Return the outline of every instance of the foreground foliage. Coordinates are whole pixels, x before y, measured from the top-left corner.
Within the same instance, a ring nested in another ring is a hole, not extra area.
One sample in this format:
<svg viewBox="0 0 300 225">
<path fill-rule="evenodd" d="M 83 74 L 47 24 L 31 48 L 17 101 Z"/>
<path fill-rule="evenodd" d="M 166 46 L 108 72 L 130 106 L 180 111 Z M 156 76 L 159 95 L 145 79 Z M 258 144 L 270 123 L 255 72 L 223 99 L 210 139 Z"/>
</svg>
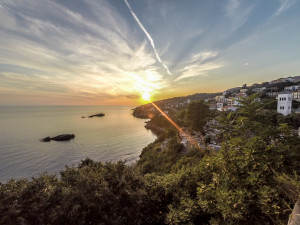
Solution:
<svg viewBox="0 0 300 225">
<path fill-rule="evenodd" d="M 163 204 L 168 202 L 161 187 L 154 187 L 150 184 L 146 183 L 143 178 L 132 170 L 132 167 L 126 166 L 123 162 L 102 164 L 94 162 L 90 159 L 86 159 L 76 168 L 67 168 L 61 172 L 61 179 L 51 175 L 44 174 L 30 181 L 26 180 L 10 180 L 6 185 L 2 184 L 0 190 L 0 224 L 151 224 L 155 223 L 160 224 L 163 220 L 163 216 L 166 211 Z"/>
</svg>

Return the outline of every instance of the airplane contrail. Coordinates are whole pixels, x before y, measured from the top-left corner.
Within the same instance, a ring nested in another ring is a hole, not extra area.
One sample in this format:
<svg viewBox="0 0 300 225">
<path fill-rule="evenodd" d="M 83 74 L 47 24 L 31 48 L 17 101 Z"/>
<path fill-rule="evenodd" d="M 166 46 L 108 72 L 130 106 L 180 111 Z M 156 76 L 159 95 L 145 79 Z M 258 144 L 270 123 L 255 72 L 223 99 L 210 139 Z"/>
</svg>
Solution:
<svg viewBox="0 0 300 225">
<path fill-rule="evenodd" d="M 168 68 L 162 61 L 160 57 L 157 52 L 154 42 L 152 38 L 148 32 L 140 21 L 137 16 L 132 9 L 127 0 L 124 0 L 130 12 L 139 26 L 143 31 L 150 42 L 151 45 L 153 49 L 157 59 L 166 70 L 169 75 L 172 75 Z"/>
</svg>

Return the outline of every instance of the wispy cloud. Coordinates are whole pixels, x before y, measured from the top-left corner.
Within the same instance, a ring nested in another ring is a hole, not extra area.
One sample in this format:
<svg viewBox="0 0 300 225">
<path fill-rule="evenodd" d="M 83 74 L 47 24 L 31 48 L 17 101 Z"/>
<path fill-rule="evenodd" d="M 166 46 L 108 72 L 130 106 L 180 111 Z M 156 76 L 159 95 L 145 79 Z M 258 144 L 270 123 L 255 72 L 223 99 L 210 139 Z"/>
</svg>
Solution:
<svg viewBox="0 0 300 225">
<path fill-rule="evenodd" d="M 149 33 L 145 28 L 135 13 L 132 9 L 130 5 L 127 0 L 124 0 L 130 12 L 139 26 L 145 34 L 149 41 L 154 51 L 155 55 L 157 59 L 166 70 L 169 75 L 172 75 L 167 66 L 167 65 L 164 64 L 159 55 L 155 46 L 153 39 Z"/>
<path fill-rule="evenodd" d="M 225 10 L 227 15 L 232 17 L 235 16 L 240 5 L 240 4 L 239 0 L 228 0 L 227 5 L 226 3 Z"/>
<path fill-rule="evenodd" d="M 279 15 L 288 9 L 298 1 L 296 0 L 279 0 L 280 4 L 279 8 L 277 10 L 274 15 L 277 16 Z"/>
<path fill-rule="evenodd" d="M 223 63 L 218 62 L 214 60 L 219 54 L 219 52 L 217 51 L 205 51 L 195 54 L 193 54 L 186 63 L 186 67 L 185 65 L 184 68 L 180 70 L 180 75 L 174 80 L 175 82 L 179 81 L 183 79 L 199 76 L 201 76 L 208 75 L 209 71 L 215 70 L 220 68 L 223 67 Z"/>
<path fill-rule="evenodd" d="M 242 25 L 246 23 L 254 7 L 252 6 L 242 6 L 241 2 L 238 0 L 228 0 L 227 4 L 225 6 L 225 13 L 228 17 L 232 18 L 232 31 L 234 31 L 241 27 Z"/>
<path fill-rule="evenodd" d="M 208 75 L 208 72 L 214 70 L 215 70 L 220 68 L 224 66 L 221 64 L 215 63 L 209 62 L 211 63 L 207 63 L 198 65 L 193 65 L 187 66 L 182 70 L 182 74 L 174 80 L 177 81 L 188 78 L 199 76 L 204 76 Z"/>
<path fill-rule="evenodd" d="M 196 53 L 198 54 L 193 54 L 190 58 L 189 63 L 192 63 L 197 61 L 198 63 L 211 59 L 216 58 L 214 57 L 218 56 L 219 52 L 215 51 L 204 51 L 206 52 Z"/>
</svg>

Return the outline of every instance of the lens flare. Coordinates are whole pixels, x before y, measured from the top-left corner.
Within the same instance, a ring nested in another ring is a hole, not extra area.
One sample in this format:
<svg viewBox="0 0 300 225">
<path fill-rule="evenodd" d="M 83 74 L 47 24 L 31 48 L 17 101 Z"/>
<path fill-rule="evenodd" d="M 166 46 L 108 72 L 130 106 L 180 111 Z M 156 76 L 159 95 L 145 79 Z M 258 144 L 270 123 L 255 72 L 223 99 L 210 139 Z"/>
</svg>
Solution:
<svg viewBox="0 0 300 225">
<path fill-rule="evenodd" d="M 192 138 L 188 133 L 184 132 L 182 128 L 180 127 L 167 115 L 154 103 L 152 102 L 151 104 L 168 120 L 179 132 L 180 136 L 183 136 L 187 137 L 187 140 L 189 144 L 195 147 L 198 147 L 197 141 Z"/>
<path fill-rule="evenodd" d="M 152 101 L 152 105 L 166 118 L 180 133 L 184 133 L 182 129 L 183 128 L 181 128 L 167 115 L 154 103 Z"/>
</svg>

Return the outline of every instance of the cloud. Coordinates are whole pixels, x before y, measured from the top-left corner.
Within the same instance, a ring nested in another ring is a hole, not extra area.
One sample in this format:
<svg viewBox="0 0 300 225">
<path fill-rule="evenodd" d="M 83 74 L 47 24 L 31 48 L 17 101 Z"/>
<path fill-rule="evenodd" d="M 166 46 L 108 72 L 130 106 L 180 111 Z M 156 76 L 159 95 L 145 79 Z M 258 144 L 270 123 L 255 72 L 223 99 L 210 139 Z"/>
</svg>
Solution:
<svg viewBox="0 0 300 225">
<path fill-rule="evenodd" d="M 206 28 L 194 28 L 189 32 L 188 32 L 183 35 L 185 39 L 186 37 L 187 39 L 191 38 L 190 39 L 198 37 L 203 34 L 204 34 L 204 32 L 208 29 Z"/>
<path fill-rule="evenodd" d="M 6 12 L 0 14 L 1 21 L 10 21 L 10 26 L 5 26 L 0 21 L 0 59 L 0 63 L 7 66 L 0 68 L 2 89 L 0 89 L 0 95 L 4 90 L 32 92 L 36 94 L 59 93 L 75 98 L 112 98 L 119 96 L 135 96 L 139 94 L 142 86 L 151 88 L 153 92 L 161 88 L 164 82 L 160 73 L 161 67 L 154 56 L 151 48 L 147 46 L 145 40 L 138 40 L 134 35 L 132 28 L 109 2 L 104 0 L 100 3 L 89 2 L 87 6 L 91 11 L 89 16 L 93 15 L 95 17 L 92 21 L 87 15 L 83 15 L 76 11 L 72 11 L 59 3 L 40 0 L 42 1 L 32 1 L 30 7 L 23 1 L 8 1 L 0 4 L 0 11 Z M 47 85 L 47 90 L 42 88 Z"/>
<path fill-rule="evenodd" d="M 6 89 L 7 90 L 15 91 L 19 92 L 21 89 L 23 93 L 26 92 L 45 93 L 49 93 L 53 92 L 60 93 L 66 92 L 67 88 L 69 87 L 58 81 L 53 80 L 49 80 L 48 76 L 43 75 L 35 74 L 28 75 L 28 74 L 15 73 L 3 72 L 1 73 L 0 74 L 0 79 L 1 87 Z"/>
<path fill-rule="evenodd" d="M 204 61 L 212 59 L 218 56 L 219 52 L 215 51 L 205 51 L 207 52 L 196 53 L 198 54 L 193 54 L 190 58 L 189 63 L 192 63 L 197 61 L 198 62 L 204 62 Z"/>
<path fill-rule="evenodd" d="M 137 95 L 125 95 L 124 97 L 131 99 L 137 99 L 140 97 Z M 122 97 L 122 96 L 121 95 L 121 97 Z"/>
<path fill-rule="evenodd" d="M 208 75 L 210 71 L 218 69 L 224 66 L 223 63 L 217 62 L 216 58 L 220 55 L 218 51 L 201 51 L 203 52 L 196 53 L 191 55 L 188 60 L 184 63 L 183 67 L 184 68 L 179 70 L 179 76 L 173 81 L 177 82 L 181 80 L 198 76 L 204 76 Z"/>
<path fill-rule="evenodd" d="M 224 66 L 220 63 L 216 63 L 210 62 L 208 63 L 197 65 L 198 64 L 187 66 L 182 70 L 182 74 L 175 79 L 175 83 L 176 82 L 180 80 L 197 76 L 203 76 L 208 75 L 209 71 L 218 69 Z"/>
<path fill-rule="evenodd" d="M 240 5 L 240 4 L 239 0 L 228 0 L 228 1 L 225 7 L 226 14 L 231 17 L 234 17 L 236 14 Z"/>
<path fill-rule="evenodd" d="M 277 10 L 274 15 L 277 16 L 279 15 L 288 9 L 298 1 L 294 0 L 279 0 L 280 4 L 279 8 Z"/>
<path fill-rule="evenodd" d="M 167 66 L 162 61 L 157 51 L 153 40 L 151 36 L 140 21 L 136 14 L 135 13 L 132 9 L 127 0 L 124 0 L 130 12 L 139 26 L 145 34 L 149 41 L 154 51 L 155 55 L 157 59 L 166 70 L 169 75 L 172 75 Z"/>
<path fill-rule="evenodd" d="M 226 16 L 230 17 L 232 20 L 232 25 L 231 32 L 233 32 L 239 28 L 244 24 L 245 24 L 249 17 L 254 7 L 252 6 L 247 6 L 249 7 L 243 6 L 242 6 L 240 1 L 238 0 L 228 0 L 227 4 L 226 4 L 224 9 Z"/>
</svg>

